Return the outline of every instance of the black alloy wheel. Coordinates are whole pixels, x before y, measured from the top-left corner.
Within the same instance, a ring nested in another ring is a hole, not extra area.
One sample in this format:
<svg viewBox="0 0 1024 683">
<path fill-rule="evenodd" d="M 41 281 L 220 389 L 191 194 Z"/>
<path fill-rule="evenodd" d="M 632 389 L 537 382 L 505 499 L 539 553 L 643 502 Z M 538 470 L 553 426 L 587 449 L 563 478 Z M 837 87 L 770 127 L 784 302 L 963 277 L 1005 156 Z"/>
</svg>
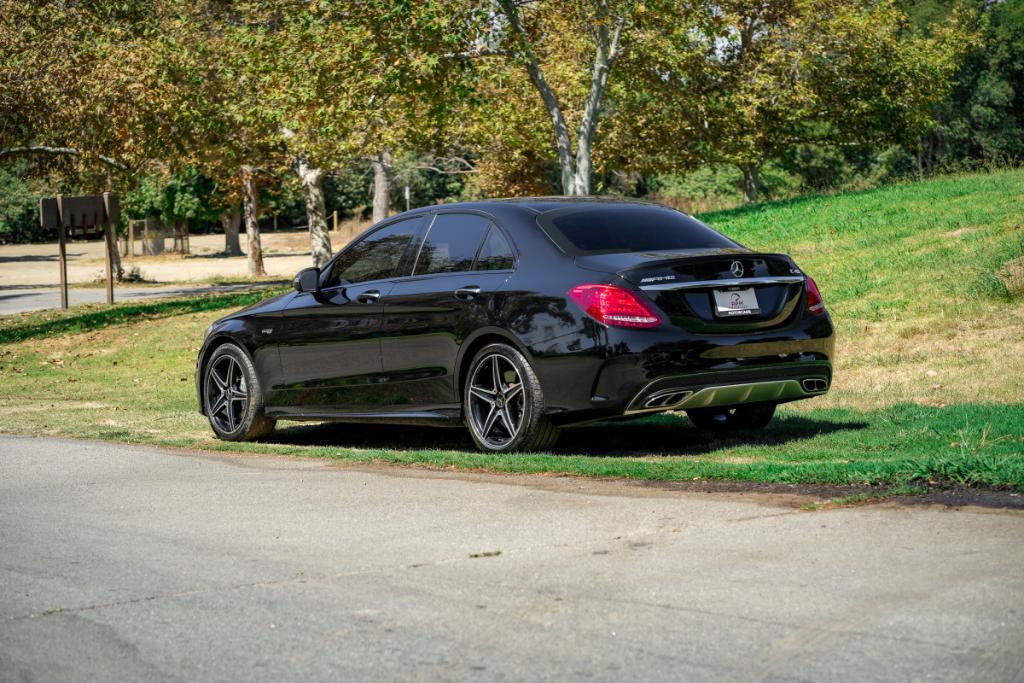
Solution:
<svg viewBox="0 0 1024 683">
<path fill-rule="evenodd" d="M 269 434 L 274 429 L 275 421 L 265 416 L 262 398 L 255 371 L 247 354 L 234 344 L 228 343 L 217 348 L 206 365 L 204 385 L 204 400 L 205 412 L 214 431 L 220 439 L 238 441 L 253 440 Z"/>
<path fill-rule="evenodd" d="M 558 438 L 559 431 L 543 414 L 544 403 L 540 383 L 526 358 L 513 347 L 503 344 L 492 344 L 480 350 L 472 363 L 464 391 L 464 407 L 465 419 L 475 443 L 482 450 L 495 452 L 528 451 L 550 448 Z"/>
</svg>

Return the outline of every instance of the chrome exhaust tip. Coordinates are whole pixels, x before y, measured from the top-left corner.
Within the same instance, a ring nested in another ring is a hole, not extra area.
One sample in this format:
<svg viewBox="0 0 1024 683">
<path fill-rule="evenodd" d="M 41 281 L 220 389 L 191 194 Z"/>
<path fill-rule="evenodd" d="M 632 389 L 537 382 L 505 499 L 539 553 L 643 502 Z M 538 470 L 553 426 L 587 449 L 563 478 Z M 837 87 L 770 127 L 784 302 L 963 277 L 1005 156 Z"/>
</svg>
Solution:
<svg viewBox="0 0 1024 683">
<path fill-rule="evenodd" d="M 812 393 L 818 393 L 826 391 L 828 387 L 828 384 L 826 380 L 818 378 L 810 378 L 801 380 L 801 385 L 805 392 Z"/>
<path fill-rule="evenodd" d="M 647 399 L 643 404 L 644 408 L 669 408 L 679 404 L 686 400 L 694 392 L 687 390 L 669 390 L 671 391 L 661 392 L 656 394 Z"/>
</svg>

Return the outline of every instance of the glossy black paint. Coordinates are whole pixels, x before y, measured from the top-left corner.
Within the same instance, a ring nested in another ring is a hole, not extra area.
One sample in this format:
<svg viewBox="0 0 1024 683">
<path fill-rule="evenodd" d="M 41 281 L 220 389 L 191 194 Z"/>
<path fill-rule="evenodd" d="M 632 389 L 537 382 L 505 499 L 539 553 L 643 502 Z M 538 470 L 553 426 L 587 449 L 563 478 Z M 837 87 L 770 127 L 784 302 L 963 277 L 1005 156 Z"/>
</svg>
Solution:
<svg viewBox="0 0 1024 683">
<path fill-rule="evenodd" d="M 410 423 L 460 423 L 462 383 L 475 350 L 498 339 L 514 345 L 528 358 L 540 378 L 550 419 L 557 424 L 621 417 L 635 399 L 671 385 L 693 387 L 812 376 L 830 379 L 834 329 L 827 312 L 816 316 L 806 311 L 803 282 L 759 288 L 762 314 L 742 320 L 715 320 L 708 291 L 640 289 L 670 278 L 678 282 L 731 279 L 730 264 L 737 259 L 744 265 L 744 277 L 803 275 L 787 255 L 754 253 L 740 246 L 686 251 L 572 255 L 562 250 L 537 223 L 545 211 L 607 205 L 602 199 L 550 199 L 477 202 L 419 209 L 392 217 L 363 235 L 413 216 L 421 220 L 392 277 L 311 292 L 290 292 L 223 318 L 212 325 L 198 355 L 198 379 L 213 348 L 229 339 L 250 352 L 262 383 L 267 415 L 287 419 L 381 420 Z M 512 246 L 516 261 L 512 269 L 421 275 L 411 274 L 424 236 L 437 213 L 470 212 L 490 219 Z M 653 330 L 608 327 L 588 317 L 566 296 L 569 289 L 582 283 L 613 284 L 639 292 L 667 319 Z M 321 287 L 327 282 L 330 266 L 321 275 Z"/>
</svg>

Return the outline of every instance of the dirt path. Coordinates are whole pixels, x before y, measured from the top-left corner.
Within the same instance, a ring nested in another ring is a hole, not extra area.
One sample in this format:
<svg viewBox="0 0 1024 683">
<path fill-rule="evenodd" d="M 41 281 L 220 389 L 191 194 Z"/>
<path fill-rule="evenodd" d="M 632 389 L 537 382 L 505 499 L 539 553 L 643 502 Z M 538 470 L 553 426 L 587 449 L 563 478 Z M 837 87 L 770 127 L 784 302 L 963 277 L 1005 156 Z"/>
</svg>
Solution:
<svg viewBox="0 0 1024 683">
<path fill-rule="evenodd" d="M 124 268 L 138 267 L 145 280 L 162 283 L 207 280 L 214 277 L 243 278 L 247 276 L 247 256 L 223 257 L 224 239 L 221 234 L 190 236 L 191 256 L 187 257 L 171 254 L 155 257 L 124 258 Z M 44 287 L 59 284 L 58 247 L 56 243 L 0 246 L 0 289 L 14 287 Z M 308 235 L 305 231 L 265 233 L 261 238 L 267 274 L 273 277 L 290 279 L 299 270 L 310 265 Z M 103 244 L 98 241 L 72 242 L 67 248 L 69 284 L 89 283 L 103 277 Z M 349 233 L 344 232 L 332 234 L 332 244 L 336 250 L 349 241 Z M 247 250 L 246 237 L 241 235 L 242 250 Z"/>
</svg>

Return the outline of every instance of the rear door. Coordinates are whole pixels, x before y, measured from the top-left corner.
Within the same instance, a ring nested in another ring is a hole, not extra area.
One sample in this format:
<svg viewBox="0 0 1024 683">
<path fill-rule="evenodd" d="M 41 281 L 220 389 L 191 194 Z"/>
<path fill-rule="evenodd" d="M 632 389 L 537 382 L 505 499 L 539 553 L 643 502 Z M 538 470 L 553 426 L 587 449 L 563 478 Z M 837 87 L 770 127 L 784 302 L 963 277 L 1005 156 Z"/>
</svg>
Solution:
<svg viewBox="0 0 1024 683">
<path fill-rule="evenodd" d="M 389 398 L 393 405 L 411 409 L 427 410 L 453 405 L 457 402 L 456 380 L 458 351 L 466 336 L 492 319 L 496 295 L 513 271 L 515 259 L 510 241 L 489 216 L 473 213 L 456 212 L 436 214 L 420 246 L 411 277 L 399 279 L 385 297 L 381 332 L 383 364 Z"/>
<path fill-rule="evenodd" d="M 321 290 L 316 293 L 299 293 L 287 307 L 280 322 L 279 346 L 285 389 L 280 395 L 284 405 L 293 407 L 296 412 L 325 413 L 373 410 L 384 402 L 378 386 L 382 379 L 380 333 L 383 298 L 389 294 L 422 221 L 422 216 L 387 225 L 367 235 L 344 250 L 325 270 L 321 280 Z"/>
</svg>

